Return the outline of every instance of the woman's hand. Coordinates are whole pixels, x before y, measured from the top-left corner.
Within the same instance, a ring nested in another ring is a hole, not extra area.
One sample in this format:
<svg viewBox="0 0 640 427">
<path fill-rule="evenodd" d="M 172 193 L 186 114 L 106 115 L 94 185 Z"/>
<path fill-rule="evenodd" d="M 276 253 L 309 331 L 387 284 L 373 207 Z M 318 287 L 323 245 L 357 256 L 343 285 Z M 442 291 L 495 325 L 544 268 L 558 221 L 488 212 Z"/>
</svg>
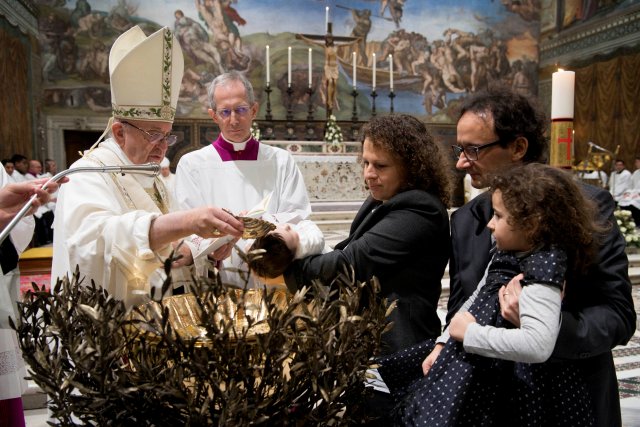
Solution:
<svg viewBox="0 0 640 427">
<path fill-rule="evenodd" d="M 422 367 L 423 373 L 426 376 L 435 362 L 440 353 L 444 347 L 444 343 L 437 343 L 432 351 L 425 359 L 422 363 Z"/>
<path fill-rule="evenodd" d="M 476 323 L 476 320 L 474 316 L 468 312 L 458 312 L 452 319 L 449 326 L 449 332 L 451 337 L 457 341 L 462 342 L 468 326 L 472 323 Z"/>
</svg>

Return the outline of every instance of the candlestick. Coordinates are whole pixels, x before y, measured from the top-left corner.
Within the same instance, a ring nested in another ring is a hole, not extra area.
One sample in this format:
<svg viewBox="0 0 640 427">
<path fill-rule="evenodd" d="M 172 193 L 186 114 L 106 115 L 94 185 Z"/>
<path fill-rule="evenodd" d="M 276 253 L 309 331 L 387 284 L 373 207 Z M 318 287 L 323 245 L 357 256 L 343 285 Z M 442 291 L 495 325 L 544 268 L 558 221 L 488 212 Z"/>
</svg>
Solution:
<svg viewBox="0 0 640 427">
<path fill-rule="evenodd" d="M 393 91 L 393 55 L 391 54 L 389 54 L 388 59 L 389 57 L 389 61 L 390 79 L 390 90 Z"/>
<path fill-rule="evenodd" d="M 353 88 L 355 89 L 357 84 L 356 77 L 356 66 L 357 56 L 356 52 L 353 52 L 352 56 L 353 60 Z"/>
<path fill-rule="evenodd" d="M 575 74 L 573 71 L 565 71 L 560 69 L 552 75 L 551 135 L 550 146 L 550 164 L 553 166 L 570 169 L 573 164 L 574 150 L 574 130 L 573 126 L 574 110 Z"/>
<path fill-rule="evenodd" d="M 291 61 L 292 49 L 290 45 L 288 48 L 288 87 L 291 87 L 291 83 L 292 79 L 291 75 L 292 71 L 291 65 Z"/>
<path fill-rule="evenodd" d="M 308 87 L 311 88 L 312 86 L 312 50 L 310 47 L 308 50 Z"/>
<path fill-rule="evenodd" d="M 376 59 L 376 55 L 377 54 L 373 53 L 373 72 L 372 89 L 375 93 L 376 85 L 376 66 L 377 68 Z"/>
<path fill-rule="evenodd" d="M 270 49 L 269 45 L 266 45 L 266 82 L 268 86 L 270 83 Z"/>
<path fill-rule="evenodd" d="M 552 74 L 552 96 L 551 119 L 574 119 L 574 99 L 575 77 L 575 72 L 558 69 L 558 71 Z"/>
<path fill-rule="evenodd" d="M 325 27 L 327 34 L 329 31 L 329 8 L 330 7 L 326 6 L 325 11 Z"/>
</svg>

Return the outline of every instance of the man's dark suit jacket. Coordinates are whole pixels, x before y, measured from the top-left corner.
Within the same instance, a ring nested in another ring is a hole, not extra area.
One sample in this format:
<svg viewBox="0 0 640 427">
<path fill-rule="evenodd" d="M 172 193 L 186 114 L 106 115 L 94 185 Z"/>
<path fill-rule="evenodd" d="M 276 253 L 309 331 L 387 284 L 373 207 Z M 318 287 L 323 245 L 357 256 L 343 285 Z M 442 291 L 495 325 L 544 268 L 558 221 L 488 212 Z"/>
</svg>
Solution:
<svg viewBox="0 0 640 427">
<path fill-rule="evenodd" d="M 317 278 L 328 285 L 346 265 L 353 266 L 357 281 L 368 280 L 375 276 L 380 280 L 382 295 L 390 300 L 397 300 L 397 307 L 390 316 L 395 325 L 382 340 L 389 347 L 383 349 L 385 353 L 394 352 L 430 338 L 436 338 L 441 332 L 441 324 L 436 312 L 437 305 L 441 289 L 441 280 L 447 263 L 450 246 L 448 214 L 445 207 L 436 197 L 422 190 L 409 190 L 398 194 L 384 203 L 368 198 L 360 209 L 353 221 L 349 237 L 335 246 L 335 250 L 327 254 L 311 256 L 294 262 L 284 274 L 287 286 L 293 291 Z"/>
<path fill-rule="evenodd" d="M 617 345 L 626 344 L 635 331 L 636 317 L 628 274 L 628 261 L 625 251 L 626 243 L 618 228 L 613 212 L 615 204 L 609 192 L 589 185 L 582 185 L 585 195 L 597 203 L 600 219 L 611 224 L 611 229 L 601 240 L 598 263 L 575 279 L 570 288 L 574 291 L 565 295 L 562 308 L 562 323 L 552 360 L 569 360 L 579 366 L 590 390 L 597 426 L 621 426 L 621 420 L 617 381 L 611 349 Z M 456 211 L 451 219 L 452 252 L 449 269 L 451 280 L 451 291 L 448 306 L 447 322 L 462 304 L 475 290 L 490 260 L 490 231 L 485 227 L 493 214 L 489 193 L 484 193 Z"/>
</svg>

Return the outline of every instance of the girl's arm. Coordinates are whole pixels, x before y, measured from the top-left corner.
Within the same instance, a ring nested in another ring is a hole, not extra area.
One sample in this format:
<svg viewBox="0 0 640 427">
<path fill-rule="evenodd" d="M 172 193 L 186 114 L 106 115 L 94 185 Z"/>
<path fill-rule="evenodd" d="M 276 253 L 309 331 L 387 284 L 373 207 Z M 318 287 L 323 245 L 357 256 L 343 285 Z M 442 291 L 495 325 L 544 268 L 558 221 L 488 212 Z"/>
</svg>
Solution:
<svg viewBox="0 0 640 427">
<path fill-rule="evenodd" d="M 528 363 L 540 363 L 545 361 L 550 357 L 556 342 L 560 327 L 561 290 L 556 286 L 543 284 L 531 283 L 523 288 L 520 298 L 520 328 L 514 329 L 497 328 L 492 326 L 481 326 L 474 322 L 468 325 L 464 334 L 463 344 L 466 351 L 483 356 Z"/>
</svg>

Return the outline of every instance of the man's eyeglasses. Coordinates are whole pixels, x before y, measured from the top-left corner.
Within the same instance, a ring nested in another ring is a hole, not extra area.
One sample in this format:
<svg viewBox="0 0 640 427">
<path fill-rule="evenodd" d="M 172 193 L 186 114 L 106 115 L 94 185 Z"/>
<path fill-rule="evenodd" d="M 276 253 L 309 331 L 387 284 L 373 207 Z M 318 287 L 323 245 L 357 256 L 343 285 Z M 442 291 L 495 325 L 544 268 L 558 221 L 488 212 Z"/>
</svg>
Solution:
<svg viewBox="0 0 640 427">
<path fill-rule="evenodd" d="M 165 141 L 169 147 L 176 143 L 178 138 L 177 135 L 171 134 L 165 134 L 159 131 L 146 131 L 136 126 L 131 123 L 125 121 L 121 121 L 121 123 L 128 125 L 132 127 L 145 134 L 147 140 L 152 144 L 157 145 Z"/>
<path fill-rule="evenodd" d="M 457 145 L 452 146 L 453 153 L 456 159 L 459 159 L 461 154 L 464 153 L 467 160 L 472 161 L 477 161 L 478 159 L 479 151 L 481 150 L 501 143 L 501 140 L 497 140 L 495 141 L 480 145 L 470 145 L 465 147 Z"/>
<path fill-rule="evenodd" d="M 239 106 L 232 109 L 224 109 L 216 110 L 216 114 L 224 119 L 226 119 L 230 117 L 233 111 L 235 114 L 239 116 L 244 116 L 250 111 L 250 107 L 248 106 Z"/>
</svg>

